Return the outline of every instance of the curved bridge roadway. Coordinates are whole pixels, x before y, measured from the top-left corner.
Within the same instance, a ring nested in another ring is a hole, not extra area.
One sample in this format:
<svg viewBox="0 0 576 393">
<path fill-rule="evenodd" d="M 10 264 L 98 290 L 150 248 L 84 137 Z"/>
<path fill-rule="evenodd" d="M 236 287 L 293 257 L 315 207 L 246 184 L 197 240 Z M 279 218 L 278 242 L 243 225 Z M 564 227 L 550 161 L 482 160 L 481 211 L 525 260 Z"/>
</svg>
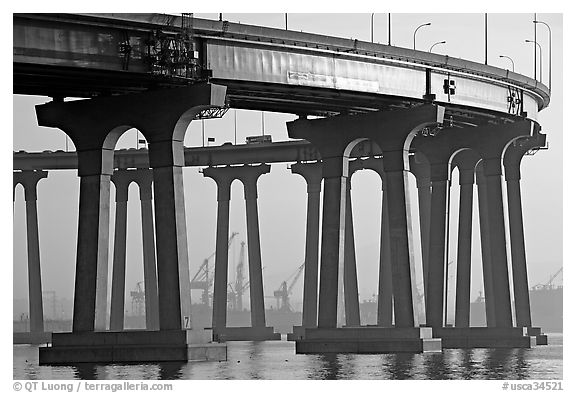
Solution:
<svg viewBox="0 0 576 393">
<path fill-rule="evenodd" d="M 447 107 L 446 118 L 455 121 L 474 124 L 510 119 L 516 115 L 524 115 L 533 120 L 537 120 L 537 113 L 549 104 L 549 91 L 546 86 L 528 77 L 491 66 L 431 53 L 367 42 L 218 21 L 193 19 L 192 24 L 198 60 L 208 71 L 210 82 L 227 86 L 227 96 L 230 107 L 311 115 L 363 112 L 408 106 L 432 100 Z M 118 94 L 190 83 L 183 78 L 171 78 L 152 75 L 146 57 L 149 41 L 159 29 L 170 37 L 181 33 L 182 17 L 160 14 L 14 14 L 14 93 L 61 97 L 89 97 Z M 119 50 L 124 45 L 129 45 L 128 54 Z"/>
</svg>

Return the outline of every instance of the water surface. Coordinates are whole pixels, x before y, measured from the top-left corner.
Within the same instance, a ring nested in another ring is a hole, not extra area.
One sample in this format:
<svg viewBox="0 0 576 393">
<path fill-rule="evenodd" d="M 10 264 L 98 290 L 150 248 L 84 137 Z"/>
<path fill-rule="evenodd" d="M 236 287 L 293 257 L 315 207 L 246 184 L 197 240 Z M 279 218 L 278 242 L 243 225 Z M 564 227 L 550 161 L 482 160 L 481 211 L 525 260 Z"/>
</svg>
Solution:
<svg viewBox="0 0 576 393">
<path fill-rule="evenodd" d="M 228 361 L 214 362 L 168 363 L 133 365 L 80 364 L 73 366 L 38 366 L 38 346 L 28 345 L 13 345 L 14 360 L 13 371 L 14 379 L 24 380 L 31 379 L 49 380 L 53 379 L 150 380 L 160 379 L 205 380 L 256 379 L 283 380 L 362 379 L 491 379 L 522 380 L 563 379 L 562 347 L 562 334 L 550 334 L 548 346 L 538 346 L 528 349 L 445 349 L 442 353 L 361 355 L 357 354 L 295 355 L 295 343 L 285 341 L 253 342 L 228 342 Z"/>
</svg>

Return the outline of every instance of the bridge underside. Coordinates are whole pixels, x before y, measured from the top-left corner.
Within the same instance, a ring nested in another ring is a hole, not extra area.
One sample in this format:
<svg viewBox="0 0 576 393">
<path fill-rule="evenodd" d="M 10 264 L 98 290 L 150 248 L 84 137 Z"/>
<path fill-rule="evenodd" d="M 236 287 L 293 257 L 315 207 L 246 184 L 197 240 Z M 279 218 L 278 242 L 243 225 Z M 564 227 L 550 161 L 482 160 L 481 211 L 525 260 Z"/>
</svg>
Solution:
<svg viewBox="0 0 576 393">
<path fill-rule="evenodd" d="M 300 86 L 296 88 L 280 84 L 218 79 L 212 78 L 211 82 L 227 87 L 227 105 L 232 108 L 320 116 L 330 116 L 342 113 L 351 114 L 388 110 L 405 109 L 423 103 L 423 101 L 404 97 L 370 94 L 351 91 L 306 87 Z M 191 84 L 190 80 L 172 77 L 164 77 L 138 72 L 80 68 L 76 67 L 14 63 L 13 82 L 14 94 L 50 96 L 58 98 L 71 97 L 90 98 L 100 96 L 108 96 L 138 93 L 154 90 L 186 86 Z M 446 116 L 462 126 L 505 123 L 514 121 L 514 116 L 481 109 L 472 109 L 457 105 L 446 105 Z"/>
</svg>

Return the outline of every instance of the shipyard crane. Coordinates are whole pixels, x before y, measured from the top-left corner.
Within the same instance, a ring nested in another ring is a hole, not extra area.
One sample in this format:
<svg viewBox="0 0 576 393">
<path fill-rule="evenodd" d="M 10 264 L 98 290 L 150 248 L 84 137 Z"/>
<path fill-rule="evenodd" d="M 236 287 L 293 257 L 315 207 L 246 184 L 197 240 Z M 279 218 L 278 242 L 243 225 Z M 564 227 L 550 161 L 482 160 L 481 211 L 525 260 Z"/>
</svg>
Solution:
<svg viewBox="0 0 576 393">
<path fill-rule="evenodd" d="M 234 285 L 228 284 L 231 290 L 229 293 L 229 299 L 231 306 L 232 310 L 239 310 L 239 311 L 243 309 L 243 294 L 249 286 L 249 281 L 244 282 L 245 277 L 244 277 L 245 253 L 245 242 L 241 242 L 241 246 L 239 259 L 236 268 L 236 273 Z"/>
<path fill-rule="evenodd" d="M 553 275 L 552 275 L 550 279 L 544 284 L 538 284 L 532 287 L 531 289 L 535 290 L 536 289 L 552 289 L 552 284 L 558 275 L 563 272 L 563 267 L 562 267 Z"/>
<path fill-rule="evenodd" d="M 142 287 L 143 281 L 141 281 L 136 283 L 136 287 L 135 290 L 130 292 L 130 295 L 132 299 L 132 304 L 131 302 L 132 310 L 132 314 L 138 316 L 144 315 L 145 292 Z"/>
<path fill-rule="evenodd" d="M 212 273 L 210 269 L 209 262 L 215 255 L 217 251 L 215 251 L 205 259 L 196 273 L 192 278 L 190 284 L 190 289 L 199 289 L 203 291 L 201 299 L 204 305 L 209 305 L 209 290 L 212 284 L 214 278 Z M 229 238 L 228 243 L 228 249 L 229 249 L 233 240 L 238 234 L 238 232 L 233 232 Z"/>
<path fill-rule="evenodd" d="M 282 282 L 278 290 L 274 291 L 274 297 L 276 298 L 278 310 L 285 312 L 290 312 L 292 311 L 289 300 L 289 297 L 295 284 L 299 278 L 305 266 L 305 262 L 298 267 L 298 268 L 288 279 Z M 292 280 L 288 286 L 288 282 L 292 277 Z"/>
</svg>

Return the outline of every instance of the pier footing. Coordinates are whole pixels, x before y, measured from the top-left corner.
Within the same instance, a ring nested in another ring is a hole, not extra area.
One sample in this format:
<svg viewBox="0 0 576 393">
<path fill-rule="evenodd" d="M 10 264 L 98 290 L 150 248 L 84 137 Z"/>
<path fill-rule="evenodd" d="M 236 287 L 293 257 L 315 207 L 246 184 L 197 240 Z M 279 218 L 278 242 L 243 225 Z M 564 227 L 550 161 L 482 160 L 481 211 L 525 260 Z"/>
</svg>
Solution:
<svg viewBox="0 0 576 393">
<path fill-rule="evenodd" d="M 548 343 L 548 339 L 547 335 L 542 334 L 541 329 L 540 327 L 525 327 L 524 330 L 524 335 L 529 336 L 531 339 L 531 345 L 547 345 Z"/>
<path fill-rule="evenodd" d="M 52 334 L 52 345 L 44 348 L 39 348 L 39 365 L 52 365 L 80 363 L 136 363 L 178 361 L 210 361 L 227 360 L 227 348 L 226 344 L 211 342 L 212 334 L 210 330 L 168 330 L 164 331 L 133 331 L 111 332 L 58 333 Z"/>
<path fill-rule="evenodd" d="M 393 328 L 371 327 L 345 327 L 341 328 L 305 328 L 303 337 L 299 336 L 296 340 L 296 354 L 328 353 L 356 353 L 360 354 L 395 353 L 407 353 L 440 352 L 442 348 L 442 340 L 438 338 L 432 338 L 432 328 Z"/>
<path fill-rule="evenodd" d="M 44 344 L 51 343 L 52 339 L 52 332 L 13 332 L 13 344 Z"/>
<path fill-rule="evenodd" d="M 231 341 L 266 341 L 281 340 L 281 333 L 274 333 L 274 327 L 227 327 L 214 330 L 214 341 L 222 342 Z"/>
<path fill-rule="evenodd" d="M 444 328 L 433 328 L 433 337 L 442 339 L 442 347 L 447 349 L 466 348 L 530 348 L 530 337 L 524 334 L 524 329 L 513 327 L 508 328 L 490 327 L 473 327 L 465 328 L 448 327 Z"/>
<path fill-rule="evenodd" d="M 306 328 L 302 326 L 293 326 L 292 333 L 288 333 L 287 336 L 287 341 L 293 341 L 302 340 L 304 337 L 304 333 Z"/>
</svg>

